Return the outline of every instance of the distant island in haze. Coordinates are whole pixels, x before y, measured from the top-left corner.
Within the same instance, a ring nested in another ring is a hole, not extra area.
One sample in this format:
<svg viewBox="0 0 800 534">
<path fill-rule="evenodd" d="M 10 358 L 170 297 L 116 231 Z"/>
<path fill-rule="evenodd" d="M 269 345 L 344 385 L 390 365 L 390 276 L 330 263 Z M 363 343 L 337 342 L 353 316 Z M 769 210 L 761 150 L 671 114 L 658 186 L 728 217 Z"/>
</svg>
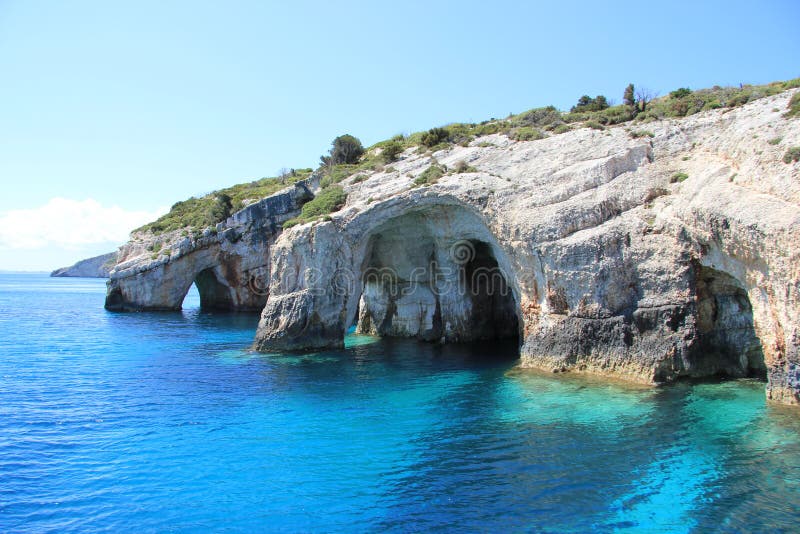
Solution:
<svg viewBox="0 0 800 534">
<path fill-rule="evenodd" d="M 56 269 L 50 273 L 50 277 L 80 277 L 103 278 L 108 278 L 111 270 L 115 265 L 117 258 L 117 252 L 111 252 L 105 254 L 81 260 L 70 266 Z"/>
</svg>

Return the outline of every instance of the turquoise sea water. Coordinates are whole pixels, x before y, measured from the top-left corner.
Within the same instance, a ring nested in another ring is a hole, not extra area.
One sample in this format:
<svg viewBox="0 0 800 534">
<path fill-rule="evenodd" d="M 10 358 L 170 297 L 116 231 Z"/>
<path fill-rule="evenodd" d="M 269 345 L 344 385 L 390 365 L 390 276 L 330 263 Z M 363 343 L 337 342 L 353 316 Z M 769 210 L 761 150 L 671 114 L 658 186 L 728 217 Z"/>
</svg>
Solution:
<svg viewBox="0 0 800 534">
<path fill-rule="evenodd" d="M 413 342 L 350 336 L 347 349 L 310 355 L 261 355 L 248 352 L 258 317 L 200 313 L 196 293 L 188 297 L 183 313 L 114 314 L 103 311 L 104 281 L 83 279 L 52 279 L 39 275 L 0 275 L 0 532 L 185 531 L 477 531 L 500 532 L 631 531 L 684 532 L 797 531 L 800 526 L 800 413 L 766 406 L 761 382 L 737 381 L 643 389 L 576 378 L 516 372 L 513 349 L 498 344 L 441 347 Z"/>
</svg>

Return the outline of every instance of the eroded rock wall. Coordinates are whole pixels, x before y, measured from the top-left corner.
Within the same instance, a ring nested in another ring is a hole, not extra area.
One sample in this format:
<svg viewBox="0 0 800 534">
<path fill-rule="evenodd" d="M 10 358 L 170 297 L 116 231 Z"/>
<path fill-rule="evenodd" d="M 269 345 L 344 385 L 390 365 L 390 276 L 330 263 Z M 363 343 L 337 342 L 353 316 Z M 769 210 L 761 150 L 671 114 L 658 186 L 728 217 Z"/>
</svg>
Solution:
<svg viewBox="0 0 800 534">
<path fill-rule="evenodd" d="M 270 292 L 257 333 L 256 348 L 265 351 L 341 346 L 345 330 L 356 321 L 362 330 L 381 334 L 453 341 L 475 339 L 477 330 L 499 338 L 509 331 L 488 332 L 480 320 L 493 312 L 508 317 L 508 306 L 464 293 L 455 281 L 469 270 L 450 251 L 464 241 L 489 251 L 483 261 L 501 271 L 510 290 L 520 339 L 521 365 L 559 371 L 580 371 L 621 377 L 647 383 L 671 381 L 684 376 L 767 374 L 769 398 L 786 403 L 800 402 L 800 356 L 798 350 L 800 307 L 800 184 L 798 165 L 780 161 L 787 146 L 800 144 L 799 122 L 782 116 L 792 91 L 729 110 L 708 112 L 685 119 L 648 123 L 654 137 L 631 136 L 627 125 L 601 131 L 582 129 L 532 142 L 516 142 L 498 134 L 432 154 L 404 153 L 390 168 L 344 183 L 349 195 L 347 205 L 330 220 L 293 228 L 280 235 L 273 248 Z M 462 160 L 477 172 L 450 173 L 431 186 L 414 187 L 413 180 L 433 163 L 453 168 Z M 412 285 L 413 274 L 428 258 L 451 277 L 434 277 L 432 271 Z M 363 275 L 372 270 L 390 270 L 394 278 L 371 280 Z M 409 290 L 395 295 L 392 284 Z M 680 172 L 689 175 L 685 181 L 673 177 Z"/>
<path fill-rule="evenodd" d="M 298 214 L 303 203 L 313 197 L 307 182 L 300 183 L 244 208 L 211 230 L 207 230 L 201 235 L 193 235 L 185 229 L 157 236 L 148 233 L 136 235 L 119 250 L 118 262 L 110 274 L 105 308 L 117 311 L 161 310 L 179 310 L 192 282 L 197 284 L 203 308 L 231 311 L 262 311 L 267 298 L 270 263 L 270 248 L 280 231 L 282 222 Z"/>
</svg>

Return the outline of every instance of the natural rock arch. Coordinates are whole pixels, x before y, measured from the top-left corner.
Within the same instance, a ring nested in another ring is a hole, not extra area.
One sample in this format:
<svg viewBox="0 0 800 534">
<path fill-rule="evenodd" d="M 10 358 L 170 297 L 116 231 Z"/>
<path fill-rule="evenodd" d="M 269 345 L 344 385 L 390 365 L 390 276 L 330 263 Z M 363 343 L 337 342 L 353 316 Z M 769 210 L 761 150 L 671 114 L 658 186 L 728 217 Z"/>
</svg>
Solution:
<svg viewBox="0 0 800 534">
<path fill-rule="evenodd" d="M 519 288 L 508 256 L 481 215 L 468 205 L 448 195 L 426 195 L 422 194 L 392 199 L 354 218 L 341 227 L 328 223 L 292 229 L 292 238 L 279 241 L 273 251 L 273 270 L 270 283 L 271 296 L 263 312 L 256 339 L 256 347 L 263 351 L 291 350 L 342 346 L 346 329 L 357 321 L 361 330 L 384 335 L 450 342 L 512 336 L 523 331 Z M 509 317 L 510 328 L 496 330 L 476 313 L 486 310 Z M 485 286 L 473 295 L 468 276 L 477 274 L 472 282 Z M 489 295 L 488 284 L 494 283 L 503 295 Z M 459 247 L 468 254 L 459 260 Z M 398 294 L 391 295 L 393 283 Z"/>
<path fill-rule="evenodd" d="M 165 264 L 161 269 L 140 273 L 133 283 L 117 283 L 110 289 L 106 298 L 106 308 L 113 311 L 176 311 L 181 309 L 183 302 L 193 283 L 197 287 L 200 298 L 200 309 L 219 311 L 260 311 L 266 301 L 267 293 L 249 280 L 241 280 L 238 272 L 227 263 L 212 255 L 195 253 L 195 257 L 176 265 Z M 146 306 L 135 304 L 142 301 L 147 302 Z M 148 281 L 142 279 L 153 279 Z"/>
<path fill-rule="evenodd" d="M 179 310 L 191 284 L 196 282 L 203 308 L 232 311 L 262 311 L 267 298 L 268 290 L 267 282 L 270 266 L 270 248 L 285 221 L 299 214 L 302 205 L 312 197 L 311 188 L 316 186 L 318 177 L 298 182 L 277 193 L 250 204 L 216 226 L 197 233 L 184 229 L 157 235 L 145 232 L 134 233 L 130 242 L 120 248 L 117 265 L 110 274 L 105 308 L 114 311 L 138 311 Z"/>
<path fill-rule="evenodd" d="M 483 221 L 478 216 L 461 206 L 447 205 L 441 206 L 433 205 L 409 211 L 385 221 L 362 238 L 363 245 L 357 249 L 361 260 L 355 295 L 349 298 L 348 318 L 353 318 L 352 303 L 357 302 L 357 319 L 359 332 L 392 337 L 408 337 L 431 341 L 456 342 L 515 337 L 519 335 L 519 304 L 509 280 L 514 278 L 510 270 L 501 268 L 498 256 L 507 264 L 504 253 Z"/>
</svg>

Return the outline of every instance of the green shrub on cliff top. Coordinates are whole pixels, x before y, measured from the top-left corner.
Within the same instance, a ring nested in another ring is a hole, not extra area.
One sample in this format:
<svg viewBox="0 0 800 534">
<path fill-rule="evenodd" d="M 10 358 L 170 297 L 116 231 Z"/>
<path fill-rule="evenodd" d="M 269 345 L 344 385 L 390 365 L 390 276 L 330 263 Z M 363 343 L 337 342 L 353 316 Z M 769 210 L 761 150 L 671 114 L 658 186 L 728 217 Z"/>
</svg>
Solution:
<svg viewBox="0 0 800 534">
<path fill-rule="evenodd" d="M 429 167 L 418 176 L 414 181 L 415 186 L 431 185 L 437 182 L 445 173 L 445 169 L 438 164 L 434 164 Z"/>
<path fill-rule="evenodd" d="M 436 128 L 432 128 L 426 132 L 422 134 L 420 141 L 424 146 L 429 147 L 433 147 L 447 140 L 449 134 L 447 130 L 443 128 L 438 127 Z"/>
<path fill-rule="evenodd" d="M 796 117 L 800 116 L 800 92 L 796 92 L 792 97 L 789 102 L 787 106 L 788 110 L 784 115 L 784 117 L 789 118 Z"/>
<path fill-rule="evenodd" d="M 315 198 L 305 204 L 302 209 L 300 215 L 283 223 L 283 228 L 287 228 L 300 224 L 311 222 L 341 209 L 344 205 L 347 198 L 347 194 L 341 186 L 334 185 L 321 190 Z"/>
<path fill-rule="evenodd" d="M 788 163 L 787 164 L 800 161 L 800 146 L 796 146 L 788 149 L 783 158 L 784 163 Z"/>
<path fill-rule="evenodd" d="M 387 143 L 382 147 L 381 156 L 386 163 L 390 163 L 396 160 L 398 155 L 405 149 L 401 141 L 393 140 Z"/>
<path fill-rule="evenodd" d="M 542 128 L 562 122 L 561 113 L 553 106 L 546 106 L 548 107 L 535 108 L 514 116 L 510 122 L 517 126 L 524 126 Z"/>
<path fill-rule="evenodd" d="M 528 127 L 523 127 L 512 130 L 510 136 L 511 138 L 518 141 L 530 141 L 543 139 L 546 136 L 539 130 L 534 128 Z"/>
</svg>

